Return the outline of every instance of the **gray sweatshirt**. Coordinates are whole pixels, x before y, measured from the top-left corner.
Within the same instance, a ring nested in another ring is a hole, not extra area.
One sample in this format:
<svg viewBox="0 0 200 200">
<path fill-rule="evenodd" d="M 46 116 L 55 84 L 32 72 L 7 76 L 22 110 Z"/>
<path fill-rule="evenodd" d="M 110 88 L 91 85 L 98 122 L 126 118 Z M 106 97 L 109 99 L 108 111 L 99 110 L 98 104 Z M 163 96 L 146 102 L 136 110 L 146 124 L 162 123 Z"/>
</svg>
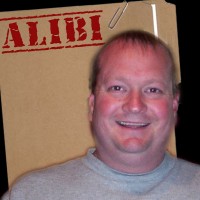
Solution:
<svg viewBox="0 0 200 200">
<path fill-rule="evenodd" d="M 139 200 L 200 200 L 200 166 L 174 157 L 166 153 L 164 160 L 157 168 L 150 172 L 139 174 L 129 174 L 120 172 L 112 169 L 93 156 L 94 149 L 89 149 L 89 150 L 86 156 L 72 160 L 62 164 L 56 165 L 29 173 L 19 179 L 2 198 L 1 200 Z"/>
</svg>

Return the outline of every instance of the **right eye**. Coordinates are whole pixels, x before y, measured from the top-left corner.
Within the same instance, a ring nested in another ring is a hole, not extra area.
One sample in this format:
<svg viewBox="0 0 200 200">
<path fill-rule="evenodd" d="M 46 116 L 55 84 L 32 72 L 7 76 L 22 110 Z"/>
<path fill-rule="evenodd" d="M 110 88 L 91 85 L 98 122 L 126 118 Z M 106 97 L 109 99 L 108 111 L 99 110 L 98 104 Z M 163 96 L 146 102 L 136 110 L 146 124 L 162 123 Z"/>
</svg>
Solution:
<svg viewBox="0 0 200 200">
<path fill-rule="evenodd" d="M 114 85 L 107 88 L 109 89 L 107 91 L 112 93 L 121 94 L 126 92 L 127 91 L 125 87 L 118 85 Z"/>
<path fill-rule="evenodd" d="M 121 86 L 115 85 L 110 87 L 109 86 L 108 91 L 123 91 L 124 90 Z"/>
</svg>

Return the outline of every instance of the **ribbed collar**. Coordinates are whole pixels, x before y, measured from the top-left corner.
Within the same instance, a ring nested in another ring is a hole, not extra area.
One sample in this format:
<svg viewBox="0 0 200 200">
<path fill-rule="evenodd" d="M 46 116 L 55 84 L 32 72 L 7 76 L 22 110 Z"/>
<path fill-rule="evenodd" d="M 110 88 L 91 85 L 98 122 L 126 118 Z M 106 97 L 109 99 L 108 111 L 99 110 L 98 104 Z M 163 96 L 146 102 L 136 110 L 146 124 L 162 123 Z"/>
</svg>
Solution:
<svg viewBox="0 0 200 200">
<path fill-rule="evenodd" d="M 151 171 L 147 173 L 135 174 L 123 173 L 115 170 L 111 168 L 104 163 L 93 155 L 93 153 L 95 150 L 94 148 L 90 148 L 87 153 L 87 154 L 83 159 L 84 164 L 96 173 L 103 177 L 107 180 L 109 181 L 113 181 L 118 182 L 118 183 L 127 185 L 132 190 L 139 193 L 142 192 L 146 192 L 154 188 L 167 177 L 167 176 L 173 168 L 175 164 L 176 160 L 177 159 L 173 157 L 168 153 L 166 152 L 164 159 L 160 165 L 158 167 Z"/>
</svg>

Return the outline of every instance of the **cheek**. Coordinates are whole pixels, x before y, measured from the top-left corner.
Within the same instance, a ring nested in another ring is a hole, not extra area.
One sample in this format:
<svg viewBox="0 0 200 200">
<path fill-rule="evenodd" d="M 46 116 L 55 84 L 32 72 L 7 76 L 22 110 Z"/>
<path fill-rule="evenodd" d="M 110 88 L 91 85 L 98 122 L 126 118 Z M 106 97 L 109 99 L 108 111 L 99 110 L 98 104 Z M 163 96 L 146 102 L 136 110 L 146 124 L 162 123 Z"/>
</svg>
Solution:
<svg viewBox="0 0 200 200">
<path fill-rule="evenodd" d="M 154 111 L 159 119 L 162 120 L 168 121 L 167 120 L 172 118 L 174 116 L 174 112 L 173 107 L 171 103 L 167 101 L 159 101 L 161 102 L 157 102 L 153 107 Z"/>
<path fill-rule="evenodd" d="M 104 117 L 106 117 L 110 115 L 115 112 L 118 107 L 119 107 L 119 103 L 115 101 L 113 101 L 113 99 L 106 96 L 102 96 L 97 98 L 99 99 L 96 101 L 96 105 L 95 105 L 97 109 L 95 110 L 99 112 L 97 113 L 100 114 Z"/>
</svg>

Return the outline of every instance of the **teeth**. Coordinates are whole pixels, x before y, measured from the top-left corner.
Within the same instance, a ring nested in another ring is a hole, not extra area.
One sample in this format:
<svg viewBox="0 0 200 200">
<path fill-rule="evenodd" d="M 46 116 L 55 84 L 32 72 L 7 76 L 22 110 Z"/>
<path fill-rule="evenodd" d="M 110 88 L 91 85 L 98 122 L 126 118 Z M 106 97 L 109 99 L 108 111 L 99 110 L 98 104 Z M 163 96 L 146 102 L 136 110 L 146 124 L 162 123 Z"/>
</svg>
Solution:
<svg viewBox="0 0 200 200">
<path fill-rule="evenodd" d="M 123 126 L 132 126 L 139 127 L 143 127 L 148 125 L 148 123 L 136 122 L 128 122 L 122 121 L 118 121 L 119 124 Z"/>
</svg>

